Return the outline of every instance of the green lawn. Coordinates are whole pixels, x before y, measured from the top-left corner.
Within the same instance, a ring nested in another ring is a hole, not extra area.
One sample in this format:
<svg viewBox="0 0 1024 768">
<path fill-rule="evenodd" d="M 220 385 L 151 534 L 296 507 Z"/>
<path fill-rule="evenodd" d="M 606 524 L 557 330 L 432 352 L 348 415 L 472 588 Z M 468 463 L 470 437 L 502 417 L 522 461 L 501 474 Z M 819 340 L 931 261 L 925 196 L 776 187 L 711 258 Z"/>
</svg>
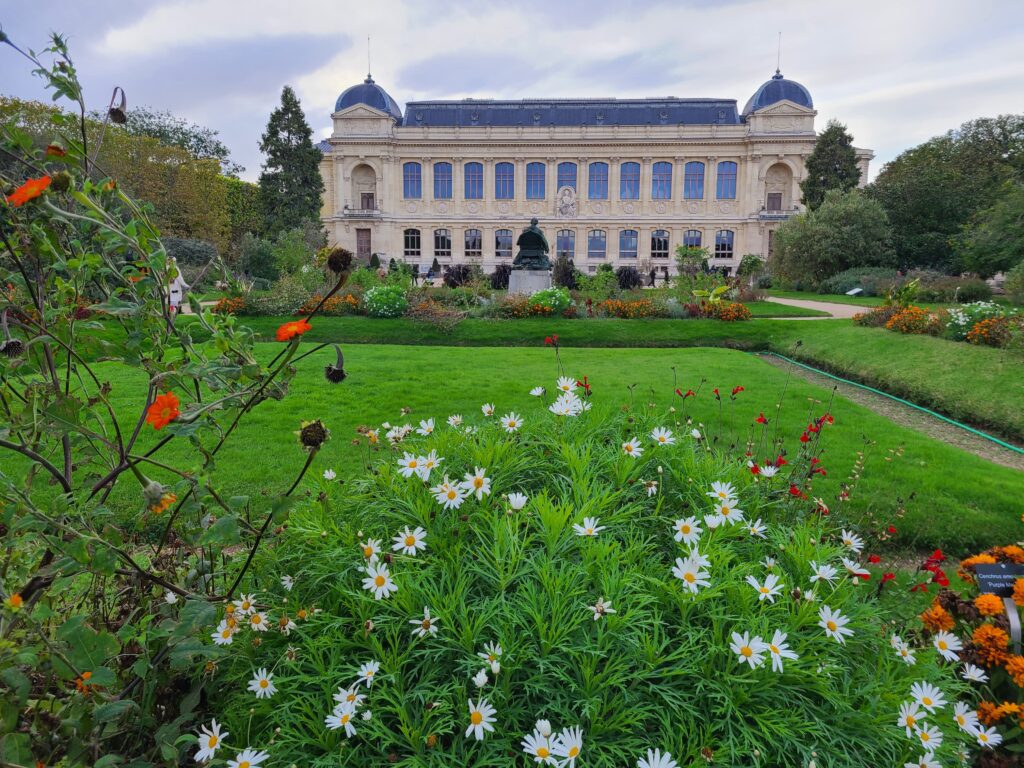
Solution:
<svg viewBox="0 0 1024 768">
<path fill-rule="evenodd" d="M 922 336 L 906 336 L 879 329 L 857 327 L 847 320 L 788 321 L 771 319 L 734 323 L 704 320 L 588 320 L 534 319 L 510 321 L 466 320 L 450 331 L 405 319 L 381 320 L 362 317 L 317 318 L 307 340 L 352 343 L 474 346 L 540 346 L 545 336 L 555 333 L 564 347 L 726 347 L 750 351 L 774 351 L 886 391 L 1024 444 L 1024 358 L 1018 353 Z M 248 317 L 239 320 L 270 340 L 282 318 Z"/>
<path fill-rule="evenodd" d="M 399 424 L 434 417 L 440 427 L 448 415 L 459 412 L 471 423 L 481 417 L 480 404 L 493 402 L 500 415 L 514 409 L 529 420 L 544 404 L 527 394 L 534 385 L 552 386 L 557 373 L 554 354 L 550 349 L 474 348 L 346 345 L 347 380 L 338 386 L 327 383 L 320 372 L 334 354 L 326 349 L 302 362 L 288 399 L 263 403 L 247 421 L 237 439 L 218 455 L 216 477 L 224 493 L 257 494 L 279 490 L 300 466 L 303 458 L 293 434 L 302 420 L 322 418 L 334 437 L 317 460 L 316 473 L 332 467 L 344 478 L 360 471 L 367 459 L 366 444 L 352 445 L 359 425 Z M 840 482 L 847 480 L 858 450 L 867 450 L 867 467 L 845 510 L 855 517 L 873 514 L 885 521 L 900 504 L 907 508 L 899 546 L 913 550 L 941 546 L 960 552 L 1020 538 L 1021 473 L 995 465 L 899 426 L 841 398 L 832 407 L 837 423 L 825 433 L 824 465 L 830 474 L 816 483 L 814 494 L 833 501 Z M 700 397 L 686 401 L 687 411 L 712 435 L 723 435 L 719 445 L 743 446 L 761 410 L 771 417 L 785 390 L 777 423 L 791 451 L 810 415 L 823 413 L 831 393 L 796 379 L 750 355 L 725 349 L 634 350 L 565 348 L 561 355 L 569 373 L 590 377 L 598 403 L 646 409 L 650 403 L 669 420 L 668 407 L 683 407 L 673 387 L 696 388 L 706 378 Z M 128 414 L 142 392 L 142 376 L 114 363 L 101 365 L 103 376 L 111 381 L 117 410 Z M 739 384 L 746 388 L 721 416 L 709 390 L 716 386 L 726 393 Z M 892 462 L 885 459 L 902 444 L 905 454 Z M 260 351 L 268 354 L 276 347 L 266 344 Z M 187 446 L 170 447 L 165 456 Z M 730 447 L 739 458 L 743 448 Z"/>
<path fill-rule="evenodd" d="M 829 313 L 817 310 L 807 309 L 766 301 L 755 301 L 745 303 L 754 318 L 778 317 L 828 317 Z"/>
</svg>

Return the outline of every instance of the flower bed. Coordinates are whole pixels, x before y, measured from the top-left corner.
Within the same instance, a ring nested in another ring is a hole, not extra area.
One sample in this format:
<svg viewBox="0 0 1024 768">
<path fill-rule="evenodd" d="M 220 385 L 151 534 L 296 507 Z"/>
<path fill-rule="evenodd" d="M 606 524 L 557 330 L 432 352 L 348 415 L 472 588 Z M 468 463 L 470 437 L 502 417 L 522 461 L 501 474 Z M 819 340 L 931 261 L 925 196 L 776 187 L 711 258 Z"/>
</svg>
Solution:
<svg viewBox="0 0 1024 768">
<path fill-rule="evenodd" d="M 914 305 L 887 304 L 854 316 L 853 320 L 856 324 L 869 327 L 883 327 L 889 330 L 906 334 L 925 334 L 944 337 L 953 340 L 998 347 L 1024 345 L 1024 320 L 1014 309 L 990 302 L 981 301 L 948 310 L 933 311 Z"/>
</svg>

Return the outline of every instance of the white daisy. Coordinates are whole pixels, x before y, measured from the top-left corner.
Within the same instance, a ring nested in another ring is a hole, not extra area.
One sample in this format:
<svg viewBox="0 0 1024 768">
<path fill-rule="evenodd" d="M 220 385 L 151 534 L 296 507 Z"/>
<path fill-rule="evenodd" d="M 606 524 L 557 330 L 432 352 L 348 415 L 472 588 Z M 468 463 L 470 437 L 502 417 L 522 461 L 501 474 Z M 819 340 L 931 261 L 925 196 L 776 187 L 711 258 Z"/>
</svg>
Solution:
<svg viewBox="0 0 1024 768">
<path fill-rule="evenodd" d="M 522 425 L 522 420 L 520 416 L 514 412 L 511 412 L 500 419 L 501 424 L 507 433 L 513 433 L 520 429 Z"/>
<path fill-rule="evenodd" d="M 419 467 L 417 474 L 424 481 L 428 481 L 432 470 L 438 467 L 444 460 L 443 458 L 438 456 L 436 450 L 432 450 L 431 452 L 423 456 L 418 457 Z"/>
<path fill-rule="evenodd" d="M 827 605 L 823 605 L 819 611 L 819 625 L 824 629 L 827 636 L 834 639 L 841 644 L 845 644 L 845 636 L 853 635 L 853 631 L 845 626 L 849 622 L 849 618 L 844 616 L 838 611 L 834 611 Z"/>
<path fill-rule="evenodd" d="M 256 610 L 256 604 L 255 595 L 242 593 L 239 598 L 233 601 L 236 612 L 243 616 L 249 615 L 251 613 Z"/>
<path fill-rule="evenodd" d="M 447 422 L 450 427 L 456 428 L 460 426 L 463 422 L 463 417 L 459 414 L 454 414 L 447 417 Z"/>
<path fill-rule="evenodd" d="M 942 731 L 936 726 L 925 724 L 921 724 L 916 732 L 921 744 L 922 748 L 929 752 L 933 751 L 941 746 L 943 739 Z"/>
<path fill-rule="evenodd" d="M 373 593 L 375 600 L 387 599 L 392 593 L 397 592 L 397 586 L 392 579 L 387 564 L 373 561 L 371 561 L 367 566 L 366 570 L 367 576 L 363 581 L 363 588 Z"/>
<path fill-rule="evenodd" d="M 920 756 L 917 762 L 904 764 L 904 768 L 942 768 L 942 764 L 933 759 L 933 753 L 927 752 Z"/>
<path fill-rule="evenodd" d="M 382 541 L 370 538 L 364 542 L 360 542 L 360 545 L 364 558 L 368 560 L 372 560 L 379 554 L 381 547 L 381 542 Z"/>
<path fill-rule="evenodd" d="M 720 518 L 722 522 L 726 522 L 732 524 L 736 523 L 744 519 L 744 511 L 734 506 L 735 502 L 731 500 L 726 500 L 716 506 L 715 511 L 716 516 Z"/>
<path fill-rule="evenodd" d="M 779 582 L 779 577 L 773 573 L 769 573 L 763 584 L 759 583 L 755 577 L 751 575 L 746 577 L 746 582 L 758 592 L 758 601 L 761 602 L 767 599 L 769 602 L 774 603 L 775 598 L 780 592 L 784 585 Z"/>
<path fill-rule="evenodd" d="M 268 673 L 267 668 L 260 668 L 255 672 L 253 677 L 249 682 L 247 690 L 256 694 L 257 698 L 270 698 L 277 690 L 273 682 L 273 673 Z"/>
<path fill-rule="evenodd" d="M 760 474 L 762 477 L 770 479 L 775 476 L 779 472 L 778 467 L 771 465 L 766 465 L 760 468 Z"/>
<path fill-rule="evenodd" d="M 479 670 L 477 674 L 472 678 L 473 683 L 479 688 L 483 687 L 488 683 L 489 679 L 486 672 L 486 668 L 484 668 Z"/>
<path fill-rule="evenodd" d="M 731 483 L 716 482 L 712 482 L 712 490 L 706 494 L 719 502 L 732 501 L 735 499 L 735 489 Z"/>
<path fill-rule="evenodd" d="M 765 569 L 770 571 L 775 568 L 776 564 L 775 558 L 771 557 L 765 557 L 760 563 Z"/>
<path fill-rule="evenodd" d="M 577 416 L 582 412 L 589 409 L 589 404 L 583 401 L 573 393 L 561 393 L 548 408 L 549 411 L 558 416 L 571 417 Z"/>
<path fill-rule="evenodd" d="M 976 682 L 983 683 L 988 682 L 989 678 L 986 672 L 981 668 L 969 663 L 965 664 L 961 673 L 961 677 L 965 680 L 972 682 Z"/>
<path fill-rule="evenodd" d="M 553 731 L 550 722 L 544 719 L 536 720 L 535 727 L 536 734 L 537 733 L 545 738 L 551 739 Z"/>
<path fill-rule="evenodd" d="M 431 617 L 429 607 L 423 607 L 423 619 L 417 619 L 409 620 L 409 623 L 415 625 L 411 635 L 422 638 L 428 635 L 434 635 L 438 632 L 437 623 L 437 619 Z"/>
<path fill-rule="evenodd" d="M 576 380 L 570 377 L 565 377 L 563 376 L 558 379 L 556 383 L 556 389 L 562 392 L 568 393 L 577 390 L 578 384 Z"/>
<path fill-rule="evenodd" d="M 458 484 L 453 484 L 446 475 L 443 482 L 435 487 L 431 488 L 431 493 L 433 493 L 437 502 L 441 504 L 444 509 L 458 509 L 466 498 L 466 494 L 463 488 Z"/>
<path fill-rule="evenodd" d="M 561 768 L 567 767 L 573 768 L 575 761 L 581 753 L 583 744 L 583 730 L 578 726 L 562 730 L 556 737 L 552 746 L 552 754 L 566 759 L 560 764 Z"/>
<path fill-rule="evenodd" d="M 230 645 L 233 641 L 233 637 L 238 628 L 230 625 L 228 621 L 225 619 L 218 624 L 216 630 L 210 635 L 216 645 Z"/>
<path fill-rule="evenodd" d="M 703 437 L 698 429 L 694 428 L 690 432 L 691 437 L 697 440 L 699 440 Z"/>
<path fill-rule="evenodd" d="M 251 629 L 258 632 L 263 632 L 268 631 L 269 627 L 266 615 L 260 612 L 253 612 L 248 618 L 248 622 Z"/>
<path fill-rule="evenodd" d="M 397 461 L 399 472 L 403 477 L 407 478 L 420 475 L 420 458 L 413 454 L 405 452 L 402 458 Z"/>
<path fill-rule="evenodd" d="M 289 575 L 283 575 L 280 580 L 283 588 L 287 591 L 292 591 L 294 584 L 294 578 Z"/>
<path fill-rule="evenodd" d="M 435 427 L 433 418 L 425 420 L 421 420 L 420 425 L 416 432 L 421 435 L 428 436 L 433 433 Z"/>
<path fill-rule="evenodd" d="M 622 450 L 625 455 L 635 458 L 639 458 L 643 454 L 643 449 L 639 441 L 634 438 L 622 443 Z"/>
<path fill-rule="evenodd" d="M 328 729 L 333 730 L 344 728 L 346 737 L 350 738 L 356 734 L 356 730 L 352 722 L 355 716 L 355 710 L 344 706 L 340 706 L 325 718 L 325 724 Z"/>
<path fill-rule="evenodd" d="M 783 659 L 797 660 L 798 656 L 793 650 L 789 649 L 787 642 L 787 634 L 779 630 L 775 630 L 772 640 L 766 644 L 771 659 L 773 671 L 779 672 L 783 672 Z"/>
<path fill-rule="evenodd" d="M 766 538 L 765 531 L 767 530 L 767 526 L 763 524 L 760 518 L 749 525 L 748 530 L 751 536 L 764 539 Z"/>
<path fill-rule="evenodd" d="M 361 682 L 365 682 L 367 688 L 371 687 L 374 679 L 380 668 L 380 663 L 376 661 L 372 661 L 363 664 L 359 670 L 359 677 L 356 682 L 356 685 Z"/>
<path fill-rule="evenodd" d="M 901 645 L 896 648 L 896 655 L 908 665 L 912 665 L 916 663 L 916 658 L 912 649 L 906 643 L 901 643 Z"/>
<path fill-rule="evenodd" d="M 733 631 L 730 648 L 736 655 L 740 664 L 747 663 L 753 669 L 760 667 L 764 661 L 764 653 L 768 650 L 767 646 L 759 636 L 750 637 L 749 632 L 745 632 L 741 635 Z"/>
<path fill-rule="evenodd" d="M 908 701 L 901 704 L 897 722 L 897 726 L 905 728 L 907 737 L 912 737 L 914 733 L 927 715 L 920 710 L 918 703 L 913 701 Z"/>
<path fill-rule="evenodd" d="M 258 751 L 251 748 L 247 748 L 236 755 L 235 760 L 227 760 L 227 768 L 255 768 L 271 756 L 266 751 Z"/>
<path fill-rule="evenodd" d="M 710 559 L 705 555 L 700 552 L 698 546 L 692 546 L 687 553 L 687 558 L 691 560 L 700 568 L 705 568 L 710 567 Z"/>
<path fill-rule="evenodd" d="M 536 763 L 543 764 L 556 764 L 551 751 L 550 733 L 545 735 L 535 731 L 531 735 L 525 736 L 521 744 L 525 753 L 533 758 Z"/>
<path fill-rule="evenodd" d="M 489 417 L 494 415 L 495 409 L 494 405 L 489 403 L 485 403 L 481 408 L 483 415 Z"/>
<path fill-rule="evenodd" d="M 323 473 L 323 479 L 327 481 L 331 481 L 335 480 L 337 476 L 336 472 L 332 469 L 326 469 Z"/>
<path fill-rule="evenodd" d="M 855 560 L 844 557 L 842 557 L 841 560 L 849 575 L 857 579 L 870 579 L 870 572 L 863 566 Z"/>
<path fill-rule="evenodd" d="M 425 550 L 427 546 L 425 542 L 427 534 L 423 528 L 418 526 L 412 532 L 407 525 L 404 530 L 394 537 L 393 542 L 392 550 L 404 554 L 414 556 L 421 550 Z"/>
<path fill-rule="evenodd" d="M 974 733 L 980 746 L 991 749 L 999 745 L 1002 741 L 1002 737 L 994 727 L 978 726 Z"/>
<path fill-rule="evenodd" d="M 827 564 L 817 564 L 814 560 L 810 564 L 812 571 L 810 579 L 812 583 L 822 580 L 832 583 L 836 579 L 838 571 L 836 568 Z"/>
<path fill-rule="evenodd" d="M 637 768 L 679 768 L 677 762 L 673 759 L 669 753 L 661 753 L 659 749 L 651 750 L 649 748 L 646 758 L 639 758 L 637 762 Z"/>
<path fill-rule="evenodd" d="M 286 615 L 282 615 L 278 620 L 278 628 L 284 635 L 289 636 L 291 631 L 297 628 L 297 626 L 293 620 Z"/>
<path fill-rule="evenodd" d="M 524 494 L 515 492 L 508 494 L 507 498 L 510 508 L 515 511 L 520 511 L 524 508 L 528 501 L 528 497 Z"/>
<path fill-rule="evenodd" d="M 492 664 L 500 659 L 503 653 L 503 650 L 500 644 L 489 642 L 484 645 L 484 652 L 477 652 L 477 656 L 490 664 Z"/>
<path fill-rule="evenodd" d="M 676 558 L 675 565 L 672 570 L 673 575 L 681 580 L 684 587 L 693 594 L 697 594 L 700 587 L 706 587 L 710 586 L 709 578 L 710 574 L 706 571 L 702 570 L 700 564 L 691 558 L 684 560 L 680 558 Z"/>
<path fill-rule="evenodd" d="M 540 397 L 544 396 L 546 392 L 545 388 L 542 386 L 537 386 L 530 390 L 530 396 Z"/>
<path fill-rule="evenodd" d="M 658 445 L 675 445 L 675 439 L 672 432 L 665 428 L 658 427 L 653 430 L 650 435 L 651 439 Z"/>
<path fill-rule="evenodd" d="M 677 542 L 683 542 L 690 545 L 694 544 L 699 540 L 703 530 L 700 526 L 696 518 L 691 516 L 685 519 L 680 519 L 675 521 L 674 526 L 675 533 L 674 537 Z"/>
<path fill-rule="evenodd" d="M 952 662 L 958 662 L 959 656 L 957 652 L 963 649 L 962 641 L 955 635 L 949 632 L 943 631 L 939 631 L 933 639 L 933 644 L 945 660 Z"/>
<path fill-rule="evenodd" d="M 979 723 L 977 712 L 971 709 L 967 703 L 963 702 L 957 702 L 954 709 L 953 719 L 961 729 L 971 734 L 976 729 Z"/>
<path fill-rule="evenodd" d="M 475 495 L 478 501 L 482 500 L 484 495 L 489 495 L 491 491 L 490 487 L 491 481 L 485 474 L 486 470 L 476 466 L 474 472 L 465 474 L 463 482 L 461 484 L 462 488 L 470 495 Z"/>
<path fill-rule="evenodd" d="M 577 536 L 597 536 L 599 532 L 605 529 L 605 526 L 599 526 L 599 518 L 585 517 L 582 525 L 574 524 L 573 528 Z"/>
<path fill-rule="evenodd" d="M 612 600 L 605 601 L 603 598 L 599 598 L 597 602 L 593 606 L 589 606 L 589 608 L 593 613 L 593 618 L 595 621 L 607 615 L 615 614 L 616 610 L 612 608 Z"/>
<path fill-rule="evenodd" d="M 912 685 L 911 690 L 911 696 L 923 707 L 930 713 L 934 713 L 936 709 L 942 709 L 947 703 L 941 690 L 932 684 L 925 682 L 917 682 Z"/>
<path fill-rule="evenodd" d="M 863 549 L 863 539 L 859 536 L 852 532 L 843 529 L 841 535 L 842 544 L 856 554 L 860 554 Z"/>
<path fill-rule="evenodd" d="M 343 707 L 348 707 L 354 711 L 358 709 L 361 705 L 366 696 L 358 692 L 358 681 L 349 688 L 339 687 L 338 692 L 332 695 L 333 700 Z"/>
<path fill-rule="evenodd" d="M 484 731 L 494 732 L 493 722 L 496 711 L 485 699 L 480 699 L 475 705 L 471 698 L 468 702 L 470 720 L 470 724 L 465 733 L 467 738 L 472 734 L 477 741 L 484 740 Z"/>
<path fill-rule="evenodd" d="M 221 727 L 214 718 L 209 726 L 201 726 L 198 738 L 199 750 L 195 756 L 195 761 L 200 763 L 213 759 L 216 751 L 229 734 L 229 732 L 221 732 Z"/>
<path fill-rule="evenodd" d="M 370 710 L 366 710 L 361 713 L 362 720 L 369 722 L 372 718 L 372 713 Z"/>
</svg>

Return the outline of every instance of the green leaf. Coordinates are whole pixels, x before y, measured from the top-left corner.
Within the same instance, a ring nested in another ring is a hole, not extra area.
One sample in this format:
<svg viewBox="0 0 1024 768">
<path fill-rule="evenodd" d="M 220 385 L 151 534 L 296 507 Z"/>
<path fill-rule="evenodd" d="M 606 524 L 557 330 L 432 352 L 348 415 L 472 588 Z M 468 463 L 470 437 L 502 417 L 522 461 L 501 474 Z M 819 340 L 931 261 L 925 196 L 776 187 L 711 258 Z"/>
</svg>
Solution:
<svg viewBox="0 0 1024 768">
<path fill-rule="evenodd" d="M 202 535 L 199 542 L 201 545 L 210 544 L 217 544 L 226 546 L 240 542 L 240 536 L 238 522 L 238 517 L 234 515 L 225 515 L 214 522 Z"/>
<path fill-rule="evenodd" d="M 217 611 L 213 605 L 203 600 L 187 600 L 179 614 L 179 623 L 172 633 L 172 637 L 184 637 L 195 634 L 200 630 L 216 623 Z"/>
<path fill-rule="evenodd" d="M 125 758 L 120 755 L 114 754 L 106 754 L 94 763 L 94 768 L 110 768 L 124 763 Z M 97 713 L 97 720 L 99 719 Z"/>
<path fill-rule="evenodd" d="M 29 734 L 21 733 L 8 733 L 0 737 L 0 759 L 3 763 L 26 766 L 34 764 Z"/>
<path fill-rule="evenodd" d="M 120 719 L 131 711 L 138 709 L 138 705 L 130 699 L 116 701 L 101 705 L 95 708 L 93 717 L 97 723 L 109 722 Z"/>
<path fill-rule="evenodd" d="M 13 667 L 9 667 L 0 672 L 0 680 L 8 686 L 15 695 L 19 704 L 23 706 L 26 700 L 31 687 L 28 677 L 19 670 Z"/>
<path fill-rule="evenodd" d="M 81 672 L 87 671 L 94 672 L 99 670 L 107 659 L 115 655 L 121 649 L 117 640 L 111 633 L 103 631 L 98 632 L 85 623 L 85 616 L 75 616 L 65 622 L 57 631 L 57 638 L 68 645 L 67 654 L 68 660 Z M 68 669 L 59 659 L 53 658 L 54 666 L 69 678 L 74 676 L 73 671 Z"/>
</svg>

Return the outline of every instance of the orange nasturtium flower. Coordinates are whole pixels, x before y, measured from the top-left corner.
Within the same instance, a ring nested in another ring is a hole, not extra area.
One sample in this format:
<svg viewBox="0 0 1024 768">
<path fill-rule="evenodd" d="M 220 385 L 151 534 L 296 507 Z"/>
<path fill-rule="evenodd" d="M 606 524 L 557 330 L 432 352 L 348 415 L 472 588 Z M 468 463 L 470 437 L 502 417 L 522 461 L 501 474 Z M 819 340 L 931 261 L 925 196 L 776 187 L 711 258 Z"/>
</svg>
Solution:
<svg viewBox="0 0 1024 768">
<path fill-rule="evenodd" d="M 302 335 L 307 331 L 311 329 L 311 325 L 305 320 L 299 320 L 286 322 L 277 329 L 276 335 L 277 341 L 288 341 L 294 338 Z"/>
<path fill-rule="evenodd" d="M 1004 611 L 1003 601 L 997 596 L 993 594 L 982 594 L 975 598 L 974 603 L 980 614 L 984 616 L 992 616 L 1001 615 Z"/>
<path fill-rule="evenodd" d="M 155 515 L 159 515 L 167 509 L 177 501 L 177 498 L 175 494 L 170 492 L 166 492 L 160 496 L 160 498 L 149 506 L 150 512 Z"/>
<path fill-rule="evenodd" d="M 146 422 L 152 424 L 155 430 L 160 430 L 180 415 L 179 404 L 179 400 L 173 392 L 158 395 L 147 411 Z"/>
<path fill-rule="evenodd" d="M 24 602 L 22 596 L 18 593 L 14 593 L 5 599 L 4 603 L 7 608 L 12 611 L 20 610 Z"/>
<path fill-rule="evenodd" d="M 43 176 L 37 179 L 29 179 L 11 194 L 6 197 L 7 202 L 11 204 L 15 207 L 19 207 L 23 205 L 27 202 L 41 195 L 50 185 L 52 180 L 50 176 Z"/>
</svg>

